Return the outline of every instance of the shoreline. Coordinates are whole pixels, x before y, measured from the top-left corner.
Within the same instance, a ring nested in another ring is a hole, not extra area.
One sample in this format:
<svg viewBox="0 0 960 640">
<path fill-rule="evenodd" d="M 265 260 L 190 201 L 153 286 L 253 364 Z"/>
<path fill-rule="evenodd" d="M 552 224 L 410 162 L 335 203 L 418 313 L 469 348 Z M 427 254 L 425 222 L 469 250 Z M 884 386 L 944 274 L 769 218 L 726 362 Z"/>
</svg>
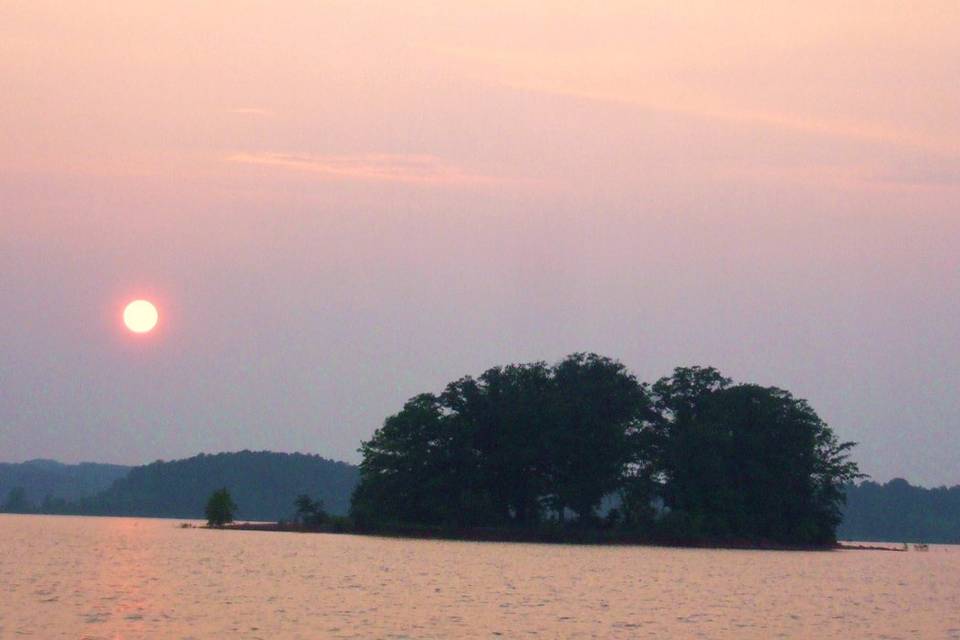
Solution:
<svg viewBox="0 0 960 640">
<path fill-rule="evenodd" d="M 484 528 L 447 529 L 428 527 L 386 527 L 374 529 L 354 529 L 336 525 L 306 526 L 294 523 L 268 523 L 246 522 L 216 527 L 203 525 L 199 528 L 215 530 L 277 532 L 310 534 L 319 533 L 420 540 L 438 540 L 472 542 L 491 542 L 604 546 L 632 546 L 730 550 L 826 552 L 848 550 L 861 550 L 902 552 L 906 549 L 878 544 L 859 544 L 838 542 L 824 545 L 801 545 L 751 540 L 682 540 L 653 537 L 640 534 L 597 530 L 535 530 Z"/>
</svg>

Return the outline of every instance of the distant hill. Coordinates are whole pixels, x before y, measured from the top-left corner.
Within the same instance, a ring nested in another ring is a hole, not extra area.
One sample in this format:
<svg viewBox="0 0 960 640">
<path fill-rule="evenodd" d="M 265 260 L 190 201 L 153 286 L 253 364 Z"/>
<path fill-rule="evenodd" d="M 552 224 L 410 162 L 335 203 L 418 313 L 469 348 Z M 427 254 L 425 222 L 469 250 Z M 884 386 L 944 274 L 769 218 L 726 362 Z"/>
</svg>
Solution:
<svg viewBox="0 0 960 640">
<path fill-rule="evenodd" d="M 95 494 L 107 488 L 116 480 L 123 477 L 130 471 L 131 467 L 118 465 L 90 463 L 83 463 L 70 465 L 51 460 L 38 459 L 20 463 L 0 463 L 0 508 L 5 503 L 11 491 L 20 488 L 28 506 L 36 508 L 42 505 L 44 501 L 75 501 Z"/>
<path fill-rule="evenodd" d="M 844 518 L 837 535 L 842 539 L 869 541 L 918 542 L 960 544 L 960 486 L 929 489 L 912 485 L 905 480 L 898 478 L 884 484 L 866 482 L 847 488 L 847 504 L 844 510 Z"/>
<path fill-rule="evenodd" d="M 227 488 L 238 506 L 237 518 L 241 519 L 274 521 L 290 517 L 294 511 L 293 502 L 298 495 L 305 494 L 323 501 L 326 509 L 332 514 L 347 514 L 350 496 L 358 480 L 357 466 L 314 455 L 242 451 L 237 453 L 202 454 L 186 459 L 166 462 L 160 461 L 131 469 L 126 476 L 117 480 L 108 488 L 69 507 L 64 511 L 94 515 L 116 515 L 185 518 L 203 518 L 205 502 L 212 492 L 222 487 Z"/>
</svg>

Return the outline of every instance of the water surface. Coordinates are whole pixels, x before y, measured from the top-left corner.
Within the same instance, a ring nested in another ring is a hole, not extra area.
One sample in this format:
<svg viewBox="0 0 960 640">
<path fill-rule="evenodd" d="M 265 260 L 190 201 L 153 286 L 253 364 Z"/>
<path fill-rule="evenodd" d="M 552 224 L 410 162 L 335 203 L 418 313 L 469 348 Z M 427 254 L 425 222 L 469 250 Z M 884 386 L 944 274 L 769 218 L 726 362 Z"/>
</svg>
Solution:
<svg viewBox="0 0 960 640">
<path fill-rule="evenodd" d="M 122 640 L 138 638 L 262 638 L 271 640 L 338 638 L 960 638 L 960 547 L 932 547 L 928 553 L 723 551 L 642 547 L 606 547 L 402 540 L 355 536 L 181 529 L 171 520 L 0 515 L 0 638 L 72 638 Z"/>
</svg>

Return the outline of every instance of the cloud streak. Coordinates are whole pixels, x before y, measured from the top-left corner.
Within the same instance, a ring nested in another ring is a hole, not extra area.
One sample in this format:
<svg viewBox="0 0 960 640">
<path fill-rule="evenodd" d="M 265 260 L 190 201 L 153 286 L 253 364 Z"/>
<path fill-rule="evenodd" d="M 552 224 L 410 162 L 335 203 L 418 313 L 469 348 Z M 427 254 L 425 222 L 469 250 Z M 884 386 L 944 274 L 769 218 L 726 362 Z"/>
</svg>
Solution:
<svg viewBox="0 0 960 640">
<path fill-rule="evenodd" d="M 589 101 L 633 106 L 642 109 L 703 119 L 721 121 L 749 126 L 760 126 L 872 143 L 879 143 L 942 153 L 956 152 L 955 147 L 916 133 L 867 124 L 828 120 L 791 114 L 742 109 L 686 105 L 666 100 L 658 100 L 629 95 L 534 83 L 502 82 L 504 86 L 514 89 Z"/>
<path fill-rule="evenodd" d="M 274 152 L 255 153 L 240 153 L 229 156 L 225 159 L 232 163 L 263 166 L 314 174 L 324 179 L 404 183 L 430 185 L 480 185 L 502 182 L 500 178 L 469 172 L 436 156 L 424 154 L 369 154 L 347 155 L 320 155 Z"/>
<path fill-rule="evenodd" d="M 228 113 L 239 115 L 268 116 L 275 116 L 276 114 L 274 111 L 267 109 L 255 107 L 236 107 L 228 109 Z"/>
<path fill-rule="evenodd" d="M 429 49 L 437 55 L 454 61 L 475 77 L 492 85 L 510 90 L 597 103 L 621 105 L 641 110 L 739 126 L 796 132 L 802 134 L 951 155 L 960 153 L 957 140 L 929 134 L 910 126 L 908 119 L 897 123 L 877 121 L 861 115 L 862 108 L 831 116 L 813 112 L 801 105 L 784 105 L 780 108 L 756 100 L 755 86 L 749 85 L 738 90 L 739 77 L 726 81 L 719 93 L 708 88 L 697 93 L 697 82 L 683 83 L 673 78 L 682 78 L 690 70 L 654 60 L 645 66 L 635 60 L 636 52 L 595 57 L 588 51 L 576 53 L 539 52 L 535 50 L 491 49 L 480 47 L 440 46 Z M 650 76 L 650 82 L 638 84 L 635 79 Z M 710 78 L 712 72 L 710 68 L 702 74 Z"/>
<path fill-rule="evenodd" d="M 931 158 L 922 157 L 918 158 L 907 158 L 895 163 L 889 162 L 872 172 L 869 179 L 874 182 L 901 186 L 955 189 L 960 187 L 960 158 Z"/>
</svg>

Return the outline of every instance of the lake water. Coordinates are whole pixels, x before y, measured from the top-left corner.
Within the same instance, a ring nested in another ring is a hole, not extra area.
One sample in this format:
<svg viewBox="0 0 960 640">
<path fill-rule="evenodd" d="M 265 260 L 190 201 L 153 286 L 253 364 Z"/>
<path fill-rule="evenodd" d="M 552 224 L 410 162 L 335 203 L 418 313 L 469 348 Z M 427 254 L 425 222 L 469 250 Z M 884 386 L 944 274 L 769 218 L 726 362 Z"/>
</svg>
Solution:
<svg viewBox="0 0 960 640">
<path fill-rule="evenodd" d="M 594 547 L 402 540 L 352 536 L 182 529 L 171 520 L 0 515 L 0 638 L 78 638 L 120 640 L 139 638 L 263 638 L 272 640 L 304 638 L 960 638 L 960 547 L 932 547 L 929 552 L 762 552 L 633 547 Z"/>
</svg>

